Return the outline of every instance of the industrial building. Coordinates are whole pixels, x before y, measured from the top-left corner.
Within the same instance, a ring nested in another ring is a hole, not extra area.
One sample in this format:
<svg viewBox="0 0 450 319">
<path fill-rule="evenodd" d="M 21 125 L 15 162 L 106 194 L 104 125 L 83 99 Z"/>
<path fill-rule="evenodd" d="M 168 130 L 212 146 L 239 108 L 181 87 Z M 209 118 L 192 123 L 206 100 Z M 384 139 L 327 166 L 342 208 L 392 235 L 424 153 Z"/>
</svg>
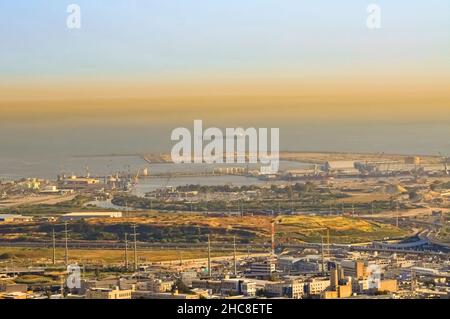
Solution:
<svg viewBox="0 0 450 319">
<path fill-rule="evenodd" d="M 329 174 L 350 175 L 357 175 L 360 173 L 358 169 L 355 168 L 355 161 L 329 161 L 325 163 L 325 171 Z"/>
<path fill-rule="evenodd" d="M 61 189 L 86 190 L 95 187 L 99 184 L 100 184 L 100 180 L 98 179 L 87 177 L 78 177 L 74 175 L 68 177 L 62 176 L 58 176 L 58 187 Z"/>
<path fill-rule="evenodd" d="M 331 283 L 329 278 L 324 277 L 322 278 L 312 278 L 305 282 L 305 292 L 306 292 L 310 295 L 319 295 L 321 294 L 330 287 Z"/>
<path fill-rule="evenodd" d="M 119 218 L 123 217 L 122 212 L 71 212 L 73 213 L 68 213 L 61 216 L 59 220 L 65 221 L 78 220 L 94 218 Z"/>
<path fill-rule="evenodd" d="M 250 264 L 250 268 L 249 272 L 245 275 L 248 277 L 265 278 L 266 278 L 270 277 L 276 270 L 276 260 L 272 258 L 267 258 L 266 260 L 262 261 L 253 262 Z"/>
<path fill-rule="evenodd" d="M 131 299 L 132 294 L 132 290 L 121 290 L 120 291 L 118 287 L 116 287 L 112 289 L 108 288 L 92 288 L 86 291 L 86 299 Z"/>
<path fill-rule="evenodd" d="M 205 289 L 211 291 L 212 294 L 229 295 L 234 295 L 255 296 L 256 292 L 256 284 L 255 282 L 243 279 L 225 279 L 221 280 L 192 280 L 192 287 L 195 289 Z"/>
<path fill-rule="evenodd" d="M 265 292 L 266 296 L 271 297 L 284 297 L 292 299 L 300 299 L 304 296 L 305 283 L 300 280 L 290 280 L 283 282 L 267 283 L 265 286 Z"/>
<path fill-rule="evenodd" d="M 342 260 L 340 264 L 340 266 L 344 272 L 345 276 L 349 276 L 356 279 L 362 279 L 366 277 L 366 267 L 364 263 L 365 262 L 350 260 Z"/>
<path fill-rule="evenodd" d="M 33 219 L 33 217 L 14 214 L 0 214 L 0 222 L 25 222 L 32 221 Z"/>
<path fill-rule="evenodd" d="M 322 260 L 321 256 L 309 256 L 298 258 L 287 256 L 278 258 L 277 265 L 277 269 L 285 273 L 296 274 L 296 273 L 300 274 L 305 273 L 319 273 L 327 270 L 328 260 Z"/>
</svg>

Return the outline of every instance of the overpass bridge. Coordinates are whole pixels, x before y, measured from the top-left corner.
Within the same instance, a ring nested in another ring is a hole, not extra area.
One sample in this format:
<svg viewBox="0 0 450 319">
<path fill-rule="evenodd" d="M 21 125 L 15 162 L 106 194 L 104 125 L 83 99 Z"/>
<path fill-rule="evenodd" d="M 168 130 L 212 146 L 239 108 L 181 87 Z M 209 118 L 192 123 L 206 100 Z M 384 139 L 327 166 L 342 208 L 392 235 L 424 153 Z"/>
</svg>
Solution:
<svg viewBox="0 0 450 319">
<path fill-rule="evenodd" d="M 0 269 L 0 275 L 19 275 L 30 274 L 34 275 L 43 274 L 45 271 L 45 269 L 40 267 L 26 268 L 19 267 L 15 268 L 11 267 L 11 268 Z"/>
</svg>

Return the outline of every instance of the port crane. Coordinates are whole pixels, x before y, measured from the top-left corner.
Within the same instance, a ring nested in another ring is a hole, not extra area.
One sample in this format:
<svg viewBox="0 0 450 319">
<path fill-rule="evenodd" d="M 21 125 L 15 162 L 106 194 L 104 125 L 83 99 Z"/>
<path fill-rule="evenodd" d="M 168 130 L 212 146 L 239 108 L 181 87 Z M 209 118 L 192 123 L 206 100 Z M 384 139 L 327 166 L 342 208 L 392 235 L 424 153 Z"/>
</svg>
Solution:
<svg viewBox="0 0 450 319">
<path fill-rule="evenodd" d="M 443 165 L 444 165 L 444 173 L 445 175 L 449 175 L 448 165 L 449 159 L 449 157 L 443 156 L 442 153 L 439 152 L 439 156 L 441 157 Z"/>
</svg>

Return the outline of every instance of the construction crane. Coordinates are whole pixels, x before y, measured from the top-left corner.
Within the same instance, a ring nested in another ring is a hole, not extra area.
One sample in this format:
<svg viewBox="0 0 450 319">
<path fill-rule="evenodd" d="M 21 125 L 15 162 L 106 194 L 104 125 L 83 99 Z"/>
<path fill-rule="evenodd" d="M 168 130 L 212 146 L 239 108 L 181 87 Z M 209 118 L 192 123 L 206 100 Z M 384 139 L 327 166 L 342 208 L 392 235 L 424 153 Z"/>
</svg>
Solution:
<svg viewBox="0 0 450 319">
<path fill-rule="evenodd" d="M 448 165 L 449 159 L 448 157 L 441 155 L 443 154 L 439 152 L 439 156 L 441 157 L 443 165 L 444 165 L 444 173 L 445 175 L 449 175 Z"/>
<path fill-rule="evenodd" d="M 135 183 L 138 183 L 140 174 L 140 169 L 138 169 L 135 176 L 134 175 L 134 179 Z"/>
<path fill-rule="evenodd" d="M 327 252 L 326 256 L 329 258 L 331 258 L 330 247 L 330 232 L 328 227 L 324 227 L 322 228 L 310 229 L 310 231 L 321 231 L 326 230 L 326 240 Z M 325 236 L 322 235 L 321 238 L 321 248 L 322 268 L 322 274 L 325 274 L 325 252 L 324 245 L 325 247 L 324 238 Z"/>
</svg>

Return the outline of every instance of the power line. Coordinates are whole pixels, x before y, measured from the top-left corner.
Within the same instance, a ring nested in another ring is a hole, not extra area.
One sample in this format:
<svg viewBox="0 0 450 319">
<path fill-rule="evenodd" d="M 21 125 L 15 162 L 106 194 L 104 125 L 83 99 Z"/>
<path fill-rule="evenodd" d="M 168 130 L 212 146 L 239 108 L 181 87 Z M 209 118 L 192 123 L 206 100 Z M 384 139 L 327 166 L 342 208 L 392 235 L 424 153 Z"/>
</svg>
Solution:
<svg viewBox="0 0 450 319">
<path fill-rule="evenodd" d="M 125 262 L 125 268 L 127 271 L 129 267 L 128 254 L 128 235 L 129 234 L 125 233 Z"/>
<path fill-rule="evenodd" d="M 212 274 L 211 267 L 211 250 L 210 235 L 208 235 L 208 275 L 210 278 Z"/>
<path fill-rule="evenodd" d="M 234 276 L 237 276 L 237 265 L 236 248 L 236 236 L 234 236 L 233 241 L 234 257 Z"/>
<path fill-rule="evenodd" d="M 65 237 L 65 265 L 67 266 L 69 262 L 68 247 L 68 224 L 69 223 L 65 222 L 64 223 L 65 231 L 64 229 Z"/>
<path fill-rule="evenodd" d="M 56 248 L 55 233 L 54 226 L 52 229 L 52 246 L 53 250 L 52 259 L 52 264 L 55 265 L 56 263 Z"/>
<path fill-rule="evenodd" d="M 137 235 L 136 231 L 137 225 L 133 225 L 132 228 L 133 228 L 134 244 L 134 270 L 137 271 L 138 269 L 138 263 L 137 246 Z"/>
</svg>

